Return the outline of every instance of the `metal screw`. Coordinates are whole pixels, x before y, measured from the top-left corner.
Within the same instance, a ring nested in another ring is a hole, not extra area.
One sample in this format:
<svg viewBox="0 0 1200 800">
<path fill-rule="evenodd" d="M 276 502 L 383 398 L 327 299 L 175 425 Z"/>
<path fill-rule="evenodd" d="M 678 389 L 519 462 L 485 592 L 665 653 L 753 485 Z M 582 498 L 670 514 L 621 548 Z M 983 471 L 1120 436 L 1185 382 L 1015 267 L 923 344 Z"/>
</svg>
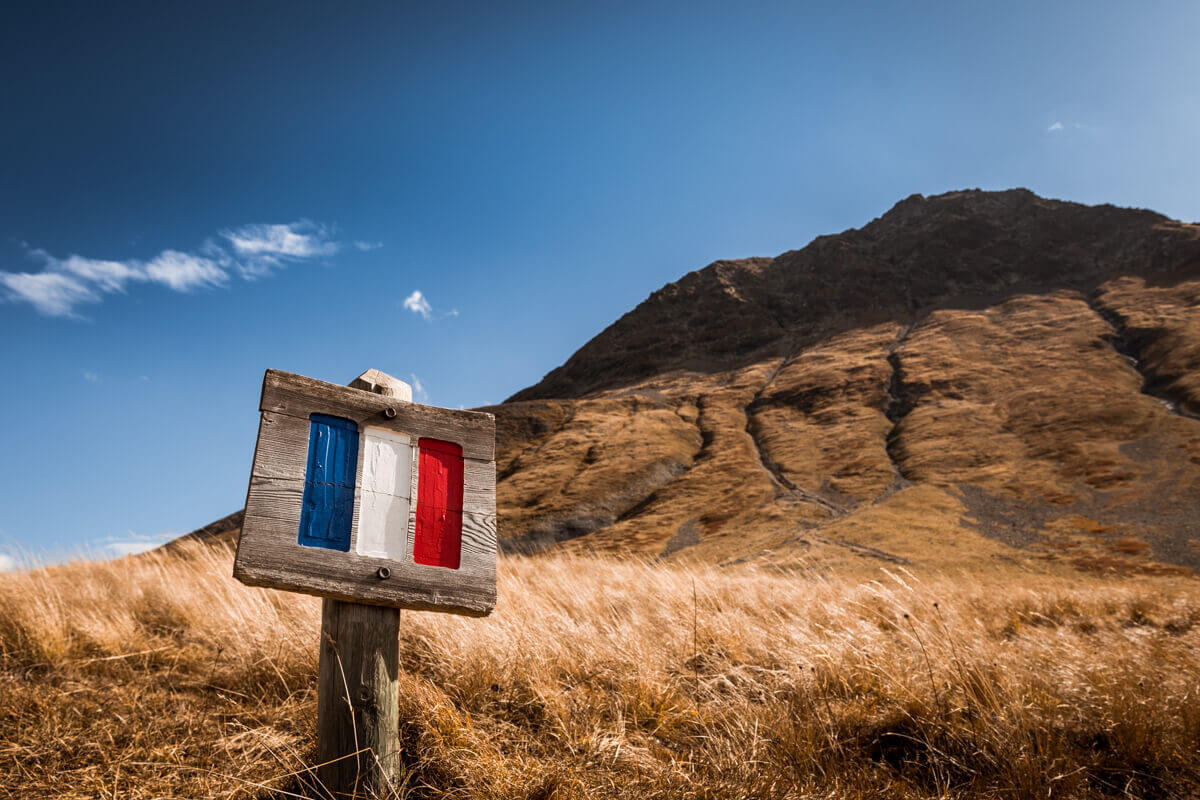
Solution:
<svg viewBox="0 0 1200 800">
<path fill-rule="evenodd" d="M 397 410 L 393 407 L 388 407 L 384 409 L 383 414 L 386 418 L 390 419 L 395 418 L 397 414 Z"/>
<path fill-rule="evenodd" d="M 384 580 L 388 579 L 391 574 L 390 567 L 382 566 L 378 568 L 376 573 L 379 579 Z"/>
</svg>

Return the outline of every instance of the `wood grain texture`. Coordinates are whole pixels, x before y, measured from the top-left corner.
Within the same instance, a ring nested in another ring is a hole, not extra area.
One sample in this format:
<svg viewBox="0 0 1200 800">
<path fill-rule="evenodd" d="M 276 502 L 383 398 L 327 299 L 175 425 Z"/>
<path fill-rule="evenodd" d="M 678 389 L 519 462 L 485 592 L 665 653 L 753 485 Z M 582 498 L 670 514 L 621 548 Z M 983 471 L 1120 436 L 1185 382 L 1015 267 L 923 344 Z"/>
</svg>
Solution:
<svg viewBox="0 0 1200 800">
<path fill-rule="evenodd" d="M 305 477 L 306 462 L 303 458 L 298 460 L 295 454 L 307 451 L 310 423 L 309 419 L 268 412 L 263 412 L 261 416 L 252 476 L 283 478 L 303 481 Z"/>
<path fill-rule="evenodd" d="M 484 412 L 463 411 L 403 402 L 368 391 L 340 386 L 276 370 L 269 370 L 265 373 L 260 410 L 274 412 L 307 419 L 310 414 L 319 413 L 342 417 L 358 423 L 384 427 L 410 436 L 415 440 L 420 437 L 443 439 L 461 444 L 465 457 L 488 461 L 494 460 L 495 429 L 494 416 Z M 390 408 L 397 414 L 392 418 L 384 417 L 384 411 Z"/>
<path fill-rule="evenodd" d="M 389 797 L 399 768 L 399 739 L 398 722 L 399 610 L 328 599 L 323 602 L 318 683 L 318 778 L 325 791 L 335 797 Z"/>
<path fill-rule="evenodd" d="M 246 517 L 235 560 L 234 575 L 245 583 L 368 604 L 422 610 L 438 610 L 474 616 L 488 614 L 495 603 L 496 537 L 494 439 L 494 418 L 489 414 L 408 405 L 401 400 L 269 370 L 265 378 L 259 433 L 247 494 Z M 309 413 L 337 415 L 358 422 L 360 431 L 368 425 L 418 438 L 429 436 L 462 443 L 465 452 L 461 563 L 458 570 L 412 563 L 412 513 L 409 517 L 405 552 L 399 558 L 379 558 L 356 553 L 362 498 L 361 486 L 355 492 L 350 553 L 298 545 L 297 536 L 302 508 L 309 430 Z M 388 420 L 381 412 L 384 407 L 396 410 L 396 416 Z M 387 579 L 377 577 L 380 566 L 391 571 Z"/>
<path fill-rule="evenodd" d="M 468 458 L 464 460 L 464 483 L 463 512 L 488 516 L 496 516 L 496 466 L 494 461 L 484 461 Z"/>
<path fill-rule="evenodd" d="M 305 482 L 286 479 L 252 477 L 247 502 L 247 516 L 276 520 L 282 525 L 295 525 L 298 531 Z M 489 555 L 494 556 L 496 515 L 464 511 L 464 540 L 463 545 L 464 569 L 469 559 L 473 565 L 486 560 Z M 468 542 L 465 531 L 468 526 L 477 531 L 488 530 L 491 534 L 491 539 L 480 536 Z"/>
<path fill-rule="evenodd" d="M 420 610 L 440 610 L 474 616 L 488 614 L 495 603 L 495 518 L 464 513 L 462 533 L 462 561 L 459 569 L 453 570 L 318 548 L 299 547 L 295 542 L 298 518 L 293 515 L 287 520 L 247 513 L 243 533 L 234 567 L 234 576 L 245 583 L 352 601 Z M 378 578 L 379 567 L 387 567 L 391 572 L 387 579 Z M 251 537 L 244 536 L 246 529 L 255 532 Z"/>
</svg>

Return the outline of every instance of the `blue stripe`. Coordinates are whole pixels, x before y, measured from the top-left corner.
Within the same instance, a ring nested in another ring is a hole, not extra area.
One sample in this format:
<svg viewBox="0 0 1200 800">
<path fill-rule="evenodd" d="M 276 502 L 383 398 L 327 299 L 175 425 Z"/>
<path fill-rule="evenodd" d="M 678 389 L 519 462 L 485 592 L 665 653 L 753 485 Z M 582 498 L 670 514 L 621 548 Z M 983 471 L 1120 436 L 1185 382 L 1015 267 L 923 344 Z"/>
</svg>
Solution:
<svg viewBox="0 0 1200 800">
<path fill-rule="evenodd" d="M 302 545 L 349 551 L 359 441 L 358 426 L 350 420 L 314 413 L 310 418 L 310 433 L 303 502 L 298 541 Z"/>
</svg>

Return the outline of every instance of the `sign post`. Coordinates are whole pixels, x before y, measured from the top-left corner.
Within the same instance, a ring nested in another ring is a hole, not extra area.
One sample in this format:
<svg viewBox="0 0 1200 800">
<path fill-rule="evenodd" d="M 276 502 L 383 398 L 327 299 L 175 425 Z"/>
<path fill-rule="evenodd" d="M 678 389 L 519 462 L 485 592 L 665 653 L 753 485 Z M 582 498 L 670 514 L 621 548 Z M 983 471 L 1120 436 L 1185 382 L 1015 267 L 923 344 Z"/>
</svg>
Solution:
<svg viewBox="0 0 1200 800">
<path fill-rule="evenodd" d="M 318 684 L 317 735 L 317 777 L 321 785 L 335 797 L 349 796 L 384 797 L 398 770 L 398 705 L 399 609 L 327 599 L 323 599 Z"/>
<path fill-rule="evenodd" d="M 343 387 L 269 369 L 264 377 L 259 432 L 248 492 L 245 521 L 234 564 L 234 575 L 244 583 L 323 596 L 318 683 L 318 781 L 335 798 L 381 796 L 393 787 L 399 764 L 398 715 L 399 609 L 406 608 L 480 616 L 489 614 L 495 602 L 496 549 L 494 416 L 413 404 L 409 385 L 373 369 Z"/>
</svg>

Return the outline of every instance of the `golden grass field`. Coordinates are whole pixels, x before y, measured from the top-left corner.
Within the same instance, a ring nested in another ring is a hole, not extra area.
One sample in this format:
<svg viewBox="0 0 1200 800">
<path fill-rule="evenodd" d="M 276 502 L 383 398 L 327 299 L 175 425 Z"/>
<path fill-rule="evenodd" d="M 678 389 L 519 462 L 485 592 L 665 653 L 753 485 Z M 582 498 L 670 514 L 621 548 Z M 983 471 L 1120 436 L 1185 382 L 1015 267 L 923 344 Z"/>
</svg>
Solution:
<svg viewBox="0 0 1200 800">
<path fill-rule="evenodd" d="M 395 796 L 416 798 L 1157 797 L 1196 797 L 1200 780 L 1200 585 L 1193 578 L 1079 579 L 938 577 L 879 572 L 876 579 L 774 573 L 745 567 L 680 567 L 571 557 L 501 560 L 499 606 L 483 621 L 405 611 L 402 625 L 401 727 L 406 769 Z M 100 563 L 83 562 L 0 576 L 0 793 L 13 798 L 320 797 L 293 777 L 312 761 L 319 602 L 314 598 L 243 587 L 231 578 L 231 550 L 193 544 L 177 555 L 147 555 Z"/>
</svg>

